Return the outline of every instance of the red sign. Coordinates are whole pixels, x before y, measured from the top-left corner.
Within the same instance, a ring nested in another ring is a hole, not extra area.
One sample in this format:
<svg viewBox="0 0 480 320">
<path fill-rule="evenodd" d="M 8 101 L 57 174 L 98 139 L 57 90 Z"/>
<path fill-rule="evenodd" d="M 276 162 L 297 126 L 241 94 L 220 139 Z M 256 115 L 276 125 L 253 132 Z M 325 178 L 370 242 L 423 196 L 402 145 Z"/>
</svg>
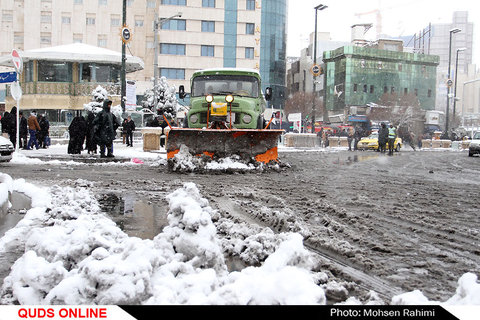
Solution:
<svg viewBox="0 0 480 320">
<path fill-rule="evenodd" d="M 13 49 L 11 55 L 14 66 L 17 72 L 20 73 L 22 72 L 23 64 L 23 60 L 20 56 L 17 50 Z"/>
</svg>

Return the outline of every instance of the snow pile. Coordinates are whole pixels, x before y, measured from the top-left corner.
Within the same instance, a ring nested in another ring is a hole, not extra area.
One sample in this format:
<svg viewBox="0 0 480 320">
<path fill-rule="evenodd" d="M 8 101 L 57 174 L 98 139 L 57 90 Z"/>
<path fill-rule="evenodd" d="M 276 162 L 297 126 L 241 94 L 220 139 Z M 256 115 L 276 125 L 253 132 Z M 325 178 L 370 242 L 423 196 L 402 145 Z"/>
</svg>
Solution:
<svg viewBox="0 0 480 320">
<path fill-rule="evenodd" d="M 168 196 L 169 205 L 168 226 L 152 240 L 144 240 L 126 235 L 100 210 L 97 202 L 79 181 L 78 186 L 66 189 L 55 186 L 50 189 L 51 198 L 28 211 L 24 219 L 14 228 L 8 231 L 0 241 L 0 250 L 7 250 L 12 247 L 25 248 L 25 253 L 11 266 L 11 273 L 4 279 L 0 303 L 9 304 L 188 304 L 265 304 L 326 303 L 323 289 L 316 285 L 308 252 L 303 248 L 302 239 L 298 234 L 283 234 L 277 249 L 269 254 L 261 266 L 244 268 L 241 272 L 228 272 L 221 241 L 211 217 L 217 214 L 202 197 L 194 184 L 188 183 Z M 251 250 L 253 256 L 258 250 Z M 250 245 L 247 241 L 244 246 Z"/>
<path fill-rule="evenodd" d="M 93 100 L 87 104 L 84 104 L 84 108 L 86 111 L 90 111 L 96 114 L 103 110 L 103 101 L 107 99 L 108 97 L 108 93 L 102 86 L 98 85 L 91 93 Z"/>
<path fill-rule="evenodd" d="M 272 170 L 277 171 L 290 166 L 287 164 L 282 164 L 281 162 L 265 164 L 261 162 L 258 162 L 253 159 L 249 161 L 242 160 L 241 156 L 233 155 L 229 157 L 212 159 L 212 157 L 205 155 L 201 157 L 194 156 L 189 152 L 189 148 L 185 145 L 181 145 L 179 152 L 172 158 L 167 161 L 170 169 L 175 172 L 187 173 L 198 172 L 202 173 L 209 172 L 233 173 L 237 172 L 246 173 L 244 172 Z"/>
</svg>

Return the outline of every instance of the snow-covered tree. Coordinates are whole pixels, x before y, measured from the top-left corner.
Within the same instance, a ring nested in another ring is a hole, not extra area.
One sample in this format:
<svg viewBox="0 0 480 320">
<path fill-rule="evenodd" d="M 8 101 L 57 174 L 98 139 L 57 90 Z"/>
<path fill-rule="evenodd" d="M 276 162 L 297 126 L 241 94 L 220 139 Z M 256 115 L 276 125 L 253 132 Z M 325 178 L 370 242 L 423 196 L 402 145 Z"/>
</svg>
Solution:
<svg viewBox="0 0 480 320">
<path fill-rule="evenodd" d="M 92 101 L 86 104 L 84 104 L 84 108 L 86 111 L 90 111 L 96 114 L 103 110 L 103 104 L 106 99 L 108 99 L 108 93 L 102 86 L 98 85 L 92 92 Z M 110 112 L 114 114 L 119 125 L 121 125 L 122 121 L 122 117 L 123 111 L 121 105 L 115 105 L 117 106 L 112 106 Z"/>
<path fill-rule="evenodd" d="M 178 104 L 176 96 L 176 90 L 175 86 L 170 86 L 167 81 L 166 77 L 161 77 L 157 84 L 154 88 L 146 90 L 144 99 L 142 102 L 143 107 L 151 110 L 157 114 L 161 115 L 162 114 L 171 119 L 175 119 L 178 111 L 181 106 Z M 157 102 L 155 106 L 155 96 L 157 97 Z"/>
</svg>

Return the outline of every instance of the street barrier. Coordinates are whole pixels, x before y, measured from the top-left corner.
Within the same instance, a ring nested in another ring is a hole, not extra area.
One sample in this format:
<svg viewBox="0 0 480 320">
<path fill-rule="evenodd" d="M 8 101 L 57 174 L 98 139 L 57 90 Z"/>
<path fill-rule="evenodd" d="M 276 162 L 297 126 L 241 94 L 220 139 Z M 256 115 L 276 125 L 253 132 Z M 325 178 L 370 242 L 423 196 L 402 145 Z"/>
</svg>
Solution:
<svg viewBox="0 0 480 320">
<path fill-rule="evenodd" d="M 309 134 L 291 133 L 287 133 L 284 137 L 284 147 L 288 147 L 311 148 L 318 147 L 320 142 L 320 141 L 316 134 Z"/>
</svg>

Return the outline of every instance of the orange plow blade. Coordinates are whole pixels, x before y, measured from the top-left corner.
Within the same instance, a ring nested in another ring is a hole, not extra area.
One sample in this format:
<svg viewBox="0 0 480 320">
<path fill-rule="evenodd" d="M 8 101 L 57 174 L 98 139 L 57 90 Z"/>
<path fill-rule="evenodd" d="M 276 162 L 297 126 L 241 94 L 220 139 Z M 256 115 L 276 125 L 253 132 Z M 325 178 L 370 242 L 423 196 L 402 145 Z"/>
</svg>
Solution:
<svg viewBox="0 0 480 320">
<path fill-rule="evenodd" d="M 208 155 L 212 158 L 224 158 L 237 155 L 246 160 L 254 159 L 258 162 L 267 163 L 278 160 L 278 154 L 277 150 L 279 138 L 284 130 L 266 130 L 244 129 L 204 129 L 182 128 L 172 128 L 168 133 L 166 144 L 167 158 L 173 158 L 179 151 L 181 146 L 184 145 L 189 148 L 189 153 L 196 156 Z"/>
</svg>

